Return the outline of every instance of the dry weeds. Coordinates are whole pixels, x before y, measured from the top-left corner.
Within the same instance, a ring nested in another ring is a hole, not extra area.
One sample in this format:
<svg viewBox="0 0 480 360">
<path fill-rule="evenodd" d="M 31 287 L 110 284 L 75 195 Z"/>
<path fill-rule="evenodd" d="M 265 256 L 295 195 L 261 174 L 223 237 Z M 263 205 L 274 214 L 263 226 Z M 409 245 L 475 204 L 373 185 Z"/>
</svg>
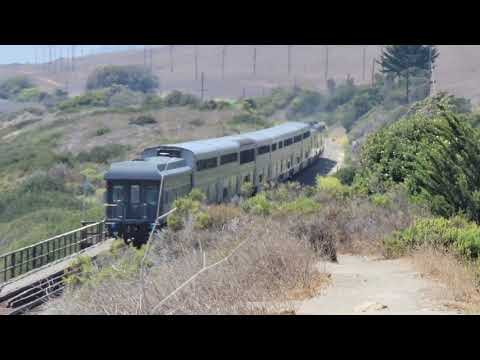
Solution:
<svg viewBox="0 0 480 360">
<path fill-rule="evenodd" d="M 458 309 L 470 313 L 480 313 L 480 288 L 478 283 L 478 279 L 480 274 L 480 263 L 467 263 L 445 250 L 434 249 L 430 247 L 425 247 L 412 253 L 412 259 L 419 272 L 445 285 L 445 297 L 451 300 L 444 304 L 448 307 Z"/>
<path fill-rule="evenodd" d="M 285 299 L 298 298 L 317 293 L 325 278 L 315 267 L 318 257 L 304 236 L 298 236 L 290 231 L 292 224 L 275 222 L 271 219 L 243 216 L 231 221 L 218 231 L 196 231 L 191 223 L 187 223 L 185 229 L 178 233 L 165 232 L 155 239 L 147 259 L 153 266 L 146 273 L 143 290 L 137 273 L 126 277 L 111 277 L 91 285 L 87 284 L 79 289 L 68 290 L 65 296 L 49 305 L 46 313 L 63 314 L 259 314 L 271 313 L 276 306 L 252 306 L 252 304 L 271 304 Z M 284 308 L 280 311 L 292 311 Z"/>
</svg>

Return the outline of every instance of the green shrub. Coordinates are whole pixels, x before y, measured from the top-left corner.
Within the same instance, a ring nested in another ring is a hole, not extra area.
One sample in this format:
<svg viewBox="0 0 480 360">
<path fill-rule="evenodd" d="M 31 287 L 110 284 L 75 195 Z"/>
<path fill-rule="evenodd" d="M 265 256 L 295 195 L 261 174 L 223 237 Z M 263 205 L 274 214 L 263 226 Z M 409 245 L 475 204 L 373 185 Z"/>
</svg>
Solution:
<svg viewBox="0 0 480 360">
<path fill-rule="evenodd" d="M 387 207 L 391 206 L 392 203 L 390 198 L 387 195 L 383 194 L 373 194 L 375 195 L 371 196 L 371 200 L 374 205 L 383 207 Z"/>
<path fill-rule="evenodd" d="M 351 186 L 354 180 L 357 170 L 355 167 L 350 166 L 346 166 L 341 168 L 336 172 L 334 176 L 340 180 L 343 185 Z"/>
<path fill-rule="evenodd" d="M 426 245 L 436 248 L 445 248 L 454 250 L 458 254 L 469 259 L 477 259 L 480 253 L 480 228 L 477 224 L 467 221 L 464 217 L 456 217 L 448 219 L 438 217 L 418 220 L 414 225 L 401 232 L 398 232 L 385 240 L 385 249 L 388 256 L 397 256 L 405 254 L 408 250 L 417 248 Z"/>
<path fill-rule="evenodd" d="M 134 91 L 149 92 L 159 87 L 158 78 L 148 69 L 144 67 L 131 65 L 123 66 L 108 65 L 97 69 L 87 78 L 87 90 L 91 90 L 105 88 L 115 85 L 121 85 L 129 88 L 129 89 Z"/>
<path fill-rule="evenodd" d="M 148 94 L 145 98 L 143 102 L 143 107 L 146 109 L 161 109 L 165 107 L 166 105 L 164 99 L 158 96 L 153 94 Z"/>
<path fill-rule="evenodd" d="M 129 124 L 139 125 L 140 126 L 153 124 L 157 123 L 156 119 L 153 116 L 149 115 L 139 115 L 141 116 L 133 117 L 129 120 Z"/>
<path fill-rule="evenodd" d="M 16 100 L 20 102 L 37 102 L 41 101 L 45 98 L 46 94 L 46 93 L 41 91 L 37 88 L 35 87 L 31 87 L 33 88 L 26 88 L 21 90 L 16 97 Z"/>
<path fill-rule="evenodd" d="M 196 107 L 200 105 L 200 99 L 199 99 L 193 95 L 189 94 L 182 93 L 181 91 L 175 90 L 174 90 L 167 95 L 164 100 L 165 105 L 170 107 L 179 106 L 187 106 Z"/>
<path fill-rule="evenodd" d="M 241 185 L 240 193 L 241 195 L 242 196 L 247 198 L 252 196 L 255 190 L 255 188 L 252 182 L 246 182 Z"/>
<path fill-rule="evenodd" d="M 169 229 L 173 231 L 177 231 L 181 230 L 184 226 L 185 219 L 189 217 L 193 218 L 195 222 L 197 227 L 208 227 L 209 222 L 208 216 L 203 215 L 206 214 L 201 211 L 201 202 L 205 200 L 205 195 L 198 189 L 193 189 L 188 196 L 175 200 L 172 207 L 178 209 L 167 218 L 167 225 Z"/>
<path fill-rule="evenodd" d="M 108 163 L 111 160 L 123 157 L 126 153 L 128 146 L 117 144 L 111 144 L 103 146 L 97 146 L 93 148 L 87 152 L 82 152 L 77 155 L 77 161 L 82 162 Z"/>
<path fill-rule="evenodd" d="M 25 89 L 30 89 L 35 87 L 31 80 L 27 77 L 21 76 L 16 77 L 10 78 L 6 80 L 0 84 L 0 98 L 9 99 L 16 97 L 19 94 Z"/>
<path fill-rule="evenodd" d="M 327 177 L 317 176 L 316 180 L 317 188 L 318 192 L 324 192 L 337 198 L 346 198 L 350 194 L 350 190 L 348 186 L 343 185 L 338 178 L 332 177 Z"/>
<path fill-rule="evenodd" d="M 201 202 L 205 201 L 206 197 L 206 196 L 200 189 L 196 188 L 193 188 L 188 196 L 188 197 L 194 201 Z"/>
<path fill-rule="evenodd" d="M 74 111 L 82 108 L 95 107 L 108 107 L 109 103 L 109 99 L 111 95 L 111 89 L 101 89 L 103 90 L 89 91 L 82 95 L 63 101 L 58 104 L 58 108 L 63 111 Z"/>
<path fill-rule="evenodd" d="M 109 128 L 104 128 L 106 127 L 98 129 L 97 129 L 95 133 L 96 136 L 102 136 L 107 134 L 111 132 L 111 129 Z"/>
<path fill-rule="evenodd" d="M 252 213 L 256 215 L 269 216 L 272 212 L 273 208 L 273 204 L 269 201 L 264 193 L 260 193 L 253 197 L 248 199 L 242 203 L 242 208 L 245 212 Z"/>
<path fill-rule="evenodd" d="M 291 201 L 286 202 L 281 204 L 279 208 L 280 212 L 284 213 L 288 215 L 291 214 L 296 213 L 304 215 L 312 214 L 316 212 L 320 209 L 320 204 L 310 197 L 303 196 Z"/>
</svg>

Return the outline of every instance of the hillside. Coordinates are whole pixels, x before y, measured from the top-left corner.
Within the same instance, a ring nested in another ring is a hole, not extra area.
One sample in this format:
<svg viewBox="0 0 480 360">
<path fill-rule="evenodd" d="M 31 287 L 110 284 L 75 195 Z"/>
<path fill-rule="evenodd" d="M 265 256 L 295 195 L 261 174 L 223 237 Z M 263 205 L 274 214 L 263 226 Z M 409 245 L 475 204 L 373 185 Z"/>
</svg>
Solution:
<svg viewBox="0 0 480 360">
<path fill-rule="evenodd" d="M 222 45 L 198 45 L 198 79 L 195 81 L 194 46 L 188 45 L 175 45 L 173 52 L 173 73 L 170 68 L 170 51 L 168 46 L 153 49 L 153 71 L 161 78 L 161 91 L 178 89 L 193 93 L 200 94 L 200 73 L 205 72 L 206 97 L 224 97 L 237 98 L 243 95 L 244 91 L 246 96 L 258 96 L 276 86 L 292 85 L 295 81 L 298 85 L 318 89 L 324 89 L 326 85 L 325 81 L 326 59 L 324 45 L 296 45 L 292 48 L 291 59 L 291 75 L 288 74 L 288 51 L 286 45 L 257 45 L 257 54 L 256 75 L 253 74 L 254 45 L 228 45 L 225 58 L 225 78 L 221 77 Z M 92 55 L 76 58 L 76 72 L 47 72 L 45 65 L 8 65 L 0 66 L 0 80 L 16 75 L 30 75 L 43 89 L 51 89 L 58 86 L 67 87 L 72 94 L 83 92 L 87 77 L 97 66 L 111 64 L 144 64 L 144 50 L 131 50 L 121 52 Z M 480 46 L 439 45 L 440 55 L 435 75 L 438 90 L 446 90 L 456 95 L 471 98 L 474 104 L 480 103 L 480 91 L 476 88 L 480 78 L 480 72 L 477 65 L 480 54 Z M 366 45 L 365 60 L 365 77 L 363 73 L 363 46 L 345 45 L 330 45 L 329 50 L 329 63 L 328 76 L 338 81 L 345 79 L 348 73 L 354 78 L 356 83 L 370 83 L 373 59 L 379 54 L 380 48 L 376 45 Z M 62 61 L 58 60 L 57 64 L 59 69 Z"/>
</svg>

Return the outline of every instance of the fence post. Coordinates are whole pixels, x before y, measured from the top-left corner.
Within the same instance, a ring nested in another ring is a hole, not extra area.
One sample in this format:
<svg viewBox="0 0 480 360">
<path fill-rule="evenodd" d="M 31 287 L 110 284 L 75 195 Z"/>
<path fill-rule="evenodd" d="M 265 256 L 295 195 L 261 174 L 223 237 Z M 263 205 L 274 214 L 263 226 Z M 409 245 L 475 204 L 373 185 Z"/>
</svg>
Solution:
<svg viewBox="0 0 480 360">
<path fill-rule="evenodd" d="M 11 278 L 14 278 L 15 276 L 15 267 L 16 263 L 15 259 L 16 255 L 14 252 L 11 256 L 11 267 L 10 271 L 11 275 Z"/>
</svg>

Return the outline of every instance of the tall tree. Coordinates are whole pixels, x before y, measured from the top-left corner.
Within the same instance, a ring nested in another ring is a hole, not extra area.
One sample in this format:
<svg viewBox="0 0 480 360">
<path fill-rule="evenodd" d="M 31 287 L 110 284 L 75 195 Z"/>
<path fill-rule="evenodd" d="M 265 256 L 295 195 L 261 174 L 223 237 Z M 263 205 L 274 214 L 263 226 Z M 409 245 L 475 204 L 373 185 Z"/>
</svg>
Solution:
<svg viewBox="0 0 480 360">
<path fill-rule="evenodd" d="M 415 73 L 416 71 L 421 70 L 428 74 L 428 80 L 430 81 L 431 77 L 431 73 L 435 62 L 439 55 L 439 51 L 435 46 L 429 45 L 388 45 L 383 49 L 380 60 L 378 62 L 381 67 L 381 72 L 385 74 L 389 74 L 399 78 L 405 78 L 406 82 L 406 93 L 407 103 L 409 100 L 409 84 L 411 75 Z"/>
</svg>

